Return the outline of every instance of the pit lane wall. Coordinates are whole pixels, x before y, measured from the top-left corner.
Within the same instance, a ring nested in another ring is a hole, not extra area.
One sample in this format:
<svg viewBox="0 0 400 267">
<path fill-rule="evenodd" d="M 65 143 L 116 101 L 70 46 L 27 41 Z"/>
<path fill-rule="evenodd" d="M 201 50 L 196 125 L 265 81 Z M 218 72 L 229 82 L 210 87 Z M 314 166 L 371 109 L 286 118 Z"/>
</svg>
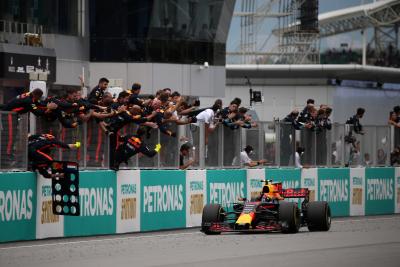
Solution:
<svg viewBox="0 0 400 267">
<path fill-rule="evenodd" d="M 40 239 L 54 237 L 86 236 L 190 227 L 200 226 L 202 209 L 206 203 L 219 203 L 228 208 L 238 197 L 245 196 L 249 198 L 258 194 L 263 186 L 260 180 L 267 179 L 282 181 L 284 187 L 309 187 L 312 200 L 325 200 L 329 202 L 334 216 L 355 216 L 400 213 L 400 168 L 364 168 L 277 169 L 190 170 L 186 171 L 174 170 L 122 170 L 117 173 L 110 171 L 80 171 L 80 195 L 81 217 L 57 216 L 52 213 L 51 196 L 51 181 L 33 173 L 0 173 L 0 242 Z"/>
</svg>

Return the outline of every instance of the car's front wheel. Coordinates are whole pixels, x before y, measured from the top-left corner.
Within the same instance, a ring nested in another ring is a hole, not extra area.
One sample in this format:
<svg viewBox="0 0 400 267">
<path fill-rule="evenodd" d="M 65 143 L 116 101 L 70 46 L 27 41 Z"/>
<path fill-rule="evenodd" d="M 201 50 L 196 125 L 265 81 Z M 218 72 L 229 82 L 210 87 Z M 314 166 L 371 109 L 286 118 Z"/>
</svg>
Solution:
<svg viewBox="0 0 400 267">
<path fill-rule="evenodd" d="M 299 231 L 300 225 L 300 211 L 297 205 L 297 203 L 281 201 L 280 203 L 279 201 L 279 219 L 283 233 L 296 233 Z"/>
<path fill-rule="evenodd" d="M 213 230 L 211 232 L 210 229 L 212 223 L 216 223 L 223 222 L 224 220 L 224 210 L 220 204 L 208 204 L 204 206 L 202 216 L 202 224 L 201 231 L 208 235 L 215 234 L 220 234 L 221 232 Z"/>
</svg>

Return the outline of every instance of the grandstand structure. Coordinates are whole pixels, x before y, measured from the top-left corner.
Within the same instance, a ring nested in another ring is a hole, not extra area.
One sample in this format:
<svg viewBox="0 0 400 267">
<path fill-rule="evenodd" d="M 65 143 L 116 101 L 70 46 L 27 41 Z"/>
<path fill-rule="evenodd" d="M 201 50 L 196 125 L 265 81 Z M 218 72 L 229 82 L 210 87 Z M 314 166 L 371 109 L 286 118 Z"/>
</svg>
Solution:
<svg viewBox="0 0 400 267">
<path fill-rule="evenodd" d="M 400 0 L 383 0 L 348 8 L 333 11 L 318 15 L 318 1 L 292 0 L 271 0 L 262 2 L 254 0 L 241 0 L 241 12 L 235 12 L 233 16 L 240 17 L 240 22 L 241 31 L 239 45 L 232 51 L 228 51 L 227 56 L 240 56 L 239 64 L 269 63 L 282 64 L 319 64 L 319 50 L 320 38 L 361 30 L 363 34 L 363 61 L 364 65 L 367 51 L 367 47 L 373 47 L 378 55 L 390 45 L 397 46 L 399 42 L 400 8 Z M 268 18 L 276 18 L 278 22 L 276 27 L 267 36 L 259 30 Z M 373 35 L 368 39 L 365 29 L 373 28 Z M 276 42 L 271 49 L 266 45 L 271 40 Z"/>
</svg>

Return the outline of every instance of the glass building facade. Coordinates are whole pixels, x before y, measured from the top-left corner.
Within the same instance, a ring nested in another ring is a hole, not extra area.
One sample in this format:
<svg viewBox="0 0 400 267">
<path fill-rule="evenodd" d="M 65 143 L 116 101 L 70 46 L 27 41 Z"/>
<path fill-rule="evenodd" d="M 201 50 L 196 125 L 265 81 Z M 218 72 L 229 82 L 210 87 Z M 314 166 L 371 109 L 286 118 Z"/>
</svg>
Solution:
<svg viewBox="0 0 400 267">
<path fill-rule="evenodd" d="M 94 62 L 151 62 L 189 64 L 202 64 L 207 61 L 210 65 L 225 65 L 226 42 L 235 1 L 231 0 L 118 0 L 111 1 L 102 0 L 1 0 L 0 4 L 0 27 L 6 27 L 1 21 L 14 22 L 11 26 L 24 24 L 41 25 L 45 34 L 60 34 L 78 36 L 85 16 L 89 16 L 90 60 Z"/>
<path fill-rule="evenodd" d="M 0 0 L 0 21 L 8 21 L 20 23 L 35 24 L 43 26 L 43 32 L 48 33 L 72 35 L 78 35 L 78 25 L 79 17 L 78 6 L 81 0 Z"/>
<path fill-rule="evenodd" d="M 226 41 L 233 9 L 233 4 L 230 11 L 226 0 L 144 0 L 140 1 L 118 0 L 111 1 L 103 0 L 90 0 L 89 4 L 90 16 L 90 60 L 97 62 L 153 62 L 191 64 L 201 64 L 207 61 L 211 65 L 225 65 L 225 57 Z"/>
</svg>

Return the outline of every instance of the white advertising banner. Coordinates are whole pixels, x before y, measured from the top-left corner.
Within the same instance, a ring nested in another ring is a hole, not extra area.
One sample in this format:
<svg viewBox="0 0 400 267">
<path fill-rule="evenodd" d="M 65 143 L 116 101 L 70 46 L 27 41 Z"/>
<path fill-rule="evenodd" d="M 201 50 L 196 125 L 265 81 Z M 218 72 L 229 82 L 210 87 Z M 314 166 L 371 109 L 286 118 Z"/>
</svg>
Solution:
<svg viewBox="0 0 400 267">
<path fill-rule="evenodd" d="M 140 231 L 140 170 L 121 170 L 117 172 L 117 212 L 116 216 L 117 218 L 117 222 L 116 227 L 117 233 L 121 233 L 132 232 Z"/>
<path fill-rule="evenodd" d="M 318 169 L 316 168 L 304 169 L 304 167 L 301 171 L 301 187 L 304 188 L 308 188 L 310 192 L 310 201 L 314 201 L 318 200 Z"/>
<path fill-rule="evenodd" d="M 259 196 L 262 189 L 264 183 L 261 181 L 265 180 L 265 169 L 247 169 L 247 197 L 250 201 L 253 197 L 254 198 Z"/>
<path fill-rule="evenodd" d="M 186 223 L 187 227 L 193 227 L 201 225 L 202 213 L 203 208 L 206 203 L 207 199 L 206 194 L 206 170 L 187 170 L 186 173 Z"/>
<path fill-rule="evenodd" d="M 54 215 L 52 209 L 52 194 L 51 179 L 46 179 L 41 175 L 37 174 L 37 205 L 36 228 L 36 238 L 39 239 L 53 237 L 64 237 L 64 216 Z"/>
<path fill-rule="evenodd" d="M 400 167 L 396 167 L 395 170 L 395 202 L 395 213 L 400 213 Z"/>
<path fill-rule="evenodd" d="M 363 216 L 365 213 L 365 168 L 351 168 L 350 171 L 350 216 Z"/>
</svg>

